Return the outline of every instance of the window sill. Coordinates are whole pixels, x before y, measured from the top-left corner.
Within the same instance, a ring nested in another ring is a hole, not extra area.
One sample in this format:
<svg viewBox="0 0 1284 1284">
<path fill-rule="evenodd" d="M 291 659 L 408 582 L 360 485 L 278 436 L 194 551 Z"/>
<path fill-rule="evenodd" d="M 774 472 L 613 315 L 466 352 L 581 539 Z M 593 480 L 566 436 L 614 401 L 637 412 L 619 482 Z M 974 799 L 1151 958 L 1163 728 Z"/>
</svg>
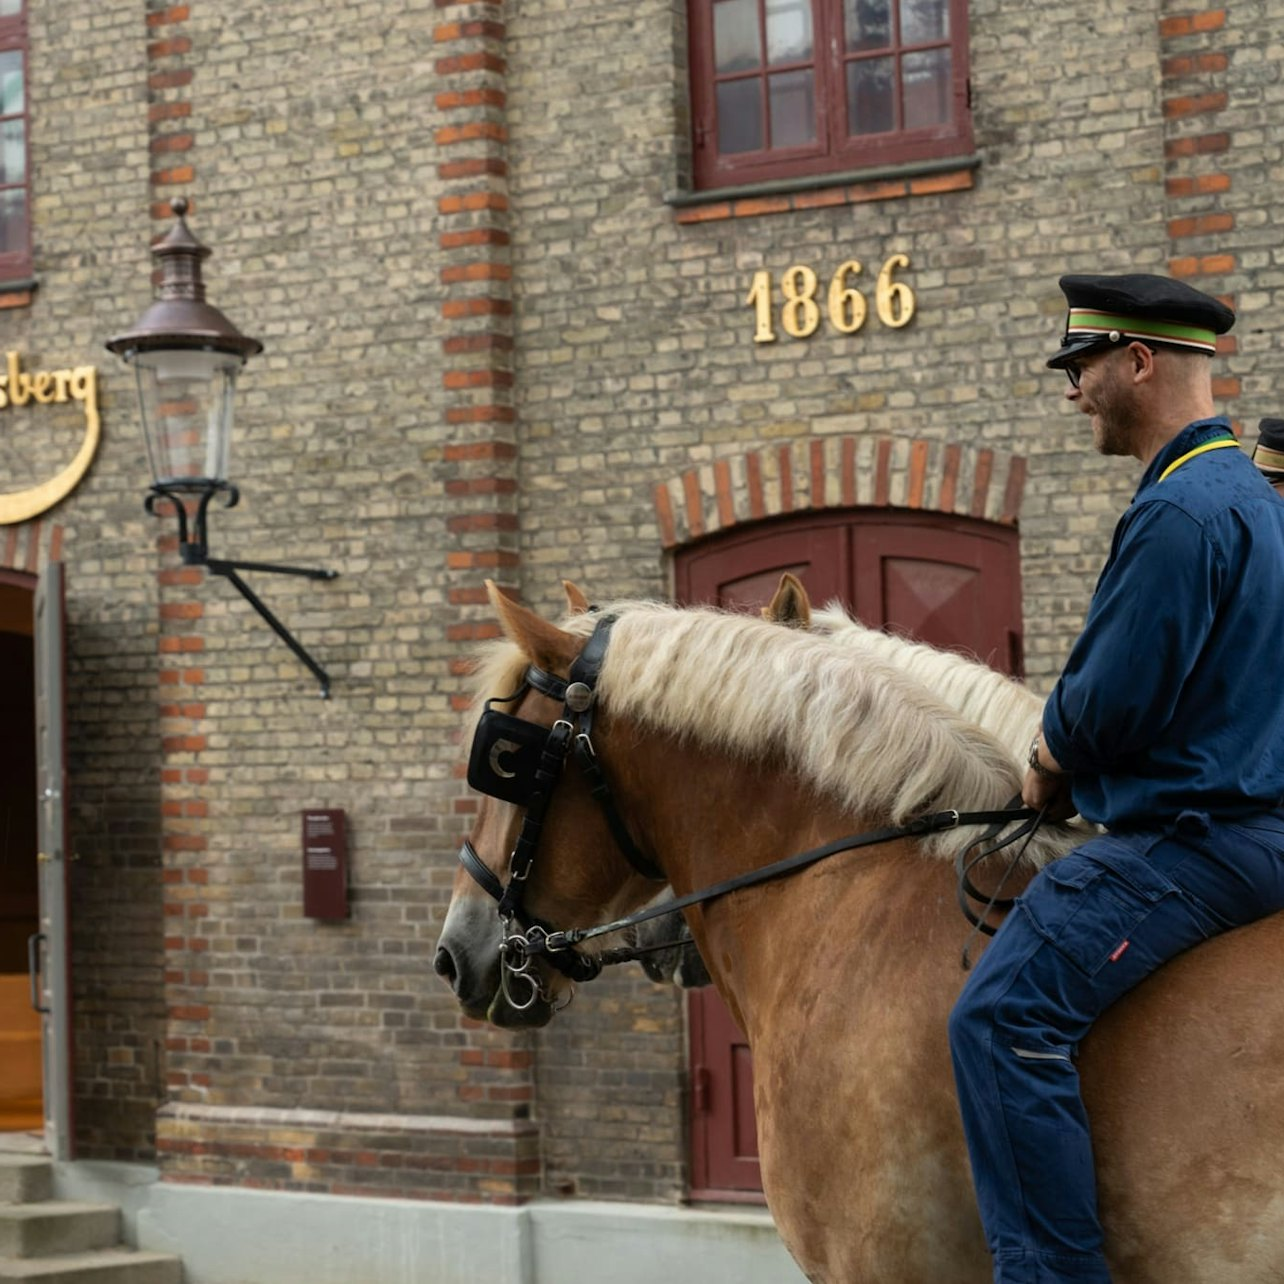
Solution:
<svg viewBox="0 0 1284 1284">
<path fill-rule="evenodd" d="M 691 192 L 677 191 L 664 194 L 664 202 L 675 209 L 677 223 L 696 223 L 847 205 L 972 189 L 981 158 L 974 154 L 903 164 Z"/>
<path fill-rule="evenodd" d="M 29 306 L 32 302 L 38 283 L 34 277 L 8 280 L 0 280 L 0 310 Z"/>
</svg>

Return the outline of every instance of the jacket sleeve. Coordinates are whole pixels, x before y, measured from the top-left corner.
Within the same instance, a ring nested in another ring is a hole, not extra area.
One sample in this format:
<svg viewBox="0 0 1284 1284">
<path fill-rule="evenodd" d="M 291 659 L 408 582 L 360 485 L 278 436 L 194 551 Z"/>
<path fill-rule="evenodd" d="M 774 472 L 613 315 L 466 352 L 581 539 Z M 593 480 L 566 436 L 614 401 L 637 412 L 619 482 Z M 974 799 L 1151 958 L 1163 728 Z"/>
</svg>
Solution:
<svg viewBox="0 0 1284 1284">
<path fill-rule="evenodd" d="M 1114 552 L 1099 581 L 1084 628 L 1044 709 L 1043 728 L 1047 748 L 1064 770 L 1101 773 L 1144 750 L 1170 721 L 1183 685 L 1197 664 L 1215 617 L 1224 571 L 1222 555 L 1195 521 L 1173 504 L 1153 501 L 1141 504 L 1123 517 Z"/>
</svg>

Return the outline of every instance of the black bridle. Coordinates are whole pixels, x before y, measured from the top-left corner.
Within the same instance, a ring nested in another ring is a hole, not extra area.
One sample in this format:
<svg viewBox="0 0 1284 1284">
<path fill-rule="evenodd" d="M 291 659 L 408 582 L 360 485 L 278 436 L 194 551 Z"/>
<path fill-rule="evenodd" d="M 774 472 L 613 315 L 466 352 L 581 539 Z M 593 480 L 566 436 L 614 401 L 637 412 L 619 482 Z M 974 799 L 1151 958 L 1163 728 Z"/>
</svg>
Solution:
<svg viewBox="0 0 1284 1284">
<path fill-rule="evenodd" d="M 602 616 L 565 680 L 532 664 L 526 668 L 522 685 L 513 694 L 488 701 L 478 725 L 469 762 L 469 783 L 480 791 L 525 807 L 523 823 L 509 860 L 507 885 L 485 864 L 468 838 L 459 851 L 459 862 L 481 888 L 497 902 L 504 933 L 500 951 L 501 982 L 510 1005 L 519 1010 L 550 999 L 534 966 L 540 956 L 574 983 L 594 979 L 606 964 L 632 961 L 644 950 L 619 949 L 588 956 L 575 946 L 801 870 L 833 855 L 908 837 L 921 837 L 965 825 L 991 826 L 959 856 L 960 905 L 976 930 L 994 934 L 984 917 L 988 911 L 1009 909 L 1011 902 L 977 892 L 968 876 L 978 862 L 1024 837 L 1025 841 L 1007 869 L 1012 870 L 1043 819 L 1042 813 L 1018 806 L 969 812 L 948 810 L 925 815 L 907 823 L 847 836 L 597 927 L 560 931 L 529 913 L 522 904 L 551 796 L 572 756 L 577 760 L 619 850 L 634 871 L 652 882 L 667 883 L 667 874 L 641 852 L 620 815 L 591 741 L 598 681 L 615 616 Z M 563 704 L 561 715 L 550 728 L 492 710 L 491 704 L 513 704 L 532 689 Z M 980 918 L 970 910 L 964 897 L 986 902 Z M 998 833 L 1017 820 L 1025 822 L 1001 841 Z M 511 985 L 520 978 L 530 991 L 515 997 Z M 987 844 L 978 855 L 968 856 L 979 844 Z M 502 765 L 511 755 L 513 771 Z"/>
</svg>

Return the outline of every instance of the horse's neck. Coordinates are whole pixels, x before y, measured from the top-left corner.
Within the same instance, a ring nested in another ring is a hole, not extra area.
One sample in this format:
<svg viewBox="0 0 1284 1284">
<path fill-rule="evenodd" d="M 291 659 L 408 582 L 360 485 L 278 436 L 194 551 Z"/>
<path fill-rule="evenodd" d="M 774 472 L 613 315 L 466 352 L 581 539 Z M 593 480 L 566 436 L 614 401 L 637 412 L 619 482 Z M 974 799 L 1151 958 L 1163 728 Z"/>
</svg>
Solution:
<svg viewBox="0 0 1284 1284">
<path fill-rule="evenodd" d="M 959 956 L 968 928 L 955 903 L 952 869 L 946 861 L 919 855 L 912 844 L 902 841 L 836 854 L 805 871 L 713 901 L 688 913 L 688 922 L 717 985 L 748 1033 L 815 969 L 806 961 L 826 956 L 842 974 L 836 985 L 862 987 L 884 968 L 893 967 L 898 985 L 947 1005 L 961 980 Z M 645 834 L 679 896 L 842 837 L 881 827 L 883 819 L 856 816 L 804 789 L 794 777 L 769 764 L 738 763 L 688 744 L 658 738 L 641 743 L 629 762 L 631 805 L 643 807 Z"/>
</svg>

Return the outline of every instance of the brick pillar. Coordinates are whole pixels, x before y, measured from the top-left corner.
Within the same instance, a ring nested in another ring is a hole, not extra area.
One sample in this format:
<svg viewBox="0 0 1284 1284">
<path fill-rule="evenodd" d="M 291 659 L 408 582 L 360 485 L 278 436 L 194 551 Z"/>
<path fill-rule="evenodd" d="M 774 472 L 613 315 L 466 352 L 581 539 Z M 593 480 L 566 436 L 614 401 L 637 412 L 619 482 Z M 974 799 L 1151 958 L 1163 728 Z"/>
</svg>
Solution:
<svg viewBox="0 0 1284 1284">
<path fill-rule="evenodd" d="M 440 88 L 435 103 L 445 122 L 435 132 L 443 191 L 438 203 L 442 299 L 446 443 L 443 454 L 448 539 L 445 552 L 448 602 L 452 611 L 446 639 L 460 648 L 452 668 L 461 685 L 453 703 L 461 714 L 468 700 L 461 684 L 469 668 L 469 645 L 498 635 L 482 581 L 488 577 L 515 589 L 519 574 L 518 507 L 518 448 L 513 369 L 513 307 L 507 152 L 505 21 L 502 4 L 437 1 L 441 19 L 434 32 Z M 477 1023 L 465 1021 L 459 1096 L 469 1113 L 527 1118 L 534 1102 L 534 1058 L 530 1035 L 502 1035 Z M 540 1167 L 538 1154 L 514 1154 L 512 1179 L 518 1199 L 537 1193 Z M 462 830 L 478 805 L 461 785 L 455 806 Z"/>
<path fill-rule="evenodd" d="M 201 759 L 206 746 L 203 653 L 203 570 L 180 564 L 175 519 L 164 504 L 157 522 L 159 602 L 158 695 L 162 743 L 161 816 L 166 1010 L 166 1089 L 171 1101 L 204 1102 L 210 1083 L 206 1060 L 210 1049 L 207 963 L 209 943 L 203 926 L 209 912 L 205 789 L 209 774 Z M 159 235 L 173 217 L 168 201 L 195 181 L 191 122 L 193 69 L 187 25 L 191 6 L 166 0 L 146 0 L 146 39 L 150 174 L 153 196 L 150 211 Z"/>
<path fill-rule="evenodd" d="M 1165 0 L 1159 27 L 1165 140 L 1165 209 L 1170 250 L 1169 272 L 1233 305 L 1239 256 L 1227 247 L 1237 222 L 1227 199 L 1233 184 L 1226 164 L 1234 138 L 1223 117 L 1228 105 L 1227 9 L 1222 8 L 1194 9 L 1175 0 Z M 1219 371 L 1214 380 L 1214 393 L 1220 402 L 1233 402 L 1240 394 L 1239 378 Z M 1220 338 L 1218 355 L 1229 359 L 1239 350 L 1235 335 Z"/>
</svg>

